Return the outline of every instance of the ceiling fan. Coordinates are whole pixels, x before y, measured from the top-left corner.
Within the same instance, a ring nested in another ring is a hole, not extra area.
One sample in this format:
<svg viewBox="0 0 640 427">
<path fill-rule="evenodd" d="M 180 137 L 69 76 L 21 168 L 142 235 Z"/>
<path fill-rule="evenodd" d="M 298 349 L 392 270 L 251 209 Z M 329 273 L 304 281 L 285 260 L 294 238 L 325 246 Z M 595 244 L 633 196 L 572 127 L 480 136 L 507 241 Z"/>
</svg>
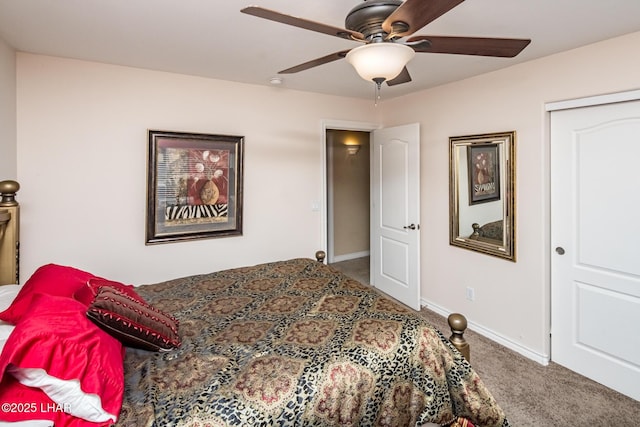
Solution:
<svg viewBox="0 0 640 427">
<path fill-rule="evenodd" d="M 373 80 L 379 88 L 384 81 L 391 86 L 412 81 L 406 65 L 415 53 L 442 53 L 499 57 L 513 57 L 520 53 L 532 40 L 526 39 L 413 35 L 417 31 L 463 2 L 463 0 L 365 0 L 349 11 L 345 20 L 345 28 L 335 27 L 256 6 L 251 6 L 241 9 L 243 13 L 313 31 L 362 43 L 364 45 L 351 49 L 337 52 L 279 71 L 279 74 L 295 73 L 344 58 L 351 63 L 362 78 L 369 81 Z"/>
</svg>

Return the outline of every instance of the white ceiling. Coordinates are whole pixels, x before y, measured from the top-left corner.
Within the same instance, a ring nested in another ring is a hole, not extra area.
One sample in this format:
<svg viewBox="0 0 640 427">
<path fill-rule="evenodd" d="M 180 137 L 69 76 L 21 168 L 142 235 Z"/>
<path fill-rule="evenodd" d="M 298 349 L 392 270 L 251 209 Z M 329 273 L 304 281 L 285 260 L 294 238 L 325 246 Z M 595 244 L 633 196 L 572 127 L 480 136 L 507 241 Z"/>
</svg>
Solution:
<svg viewBox="0 0 640 427">
<path fill-rule="evenodd" d="M 79 59 L 263 85 L 280 70 L 338 51 L 356 47 L 361 44 L 239 13 L 240 9 L 252 4 L 337 27 L 343 27 L 347 12 L 362 0 L 11 0 L 0 0 L 0 37 L 19 51 Z M 443 54 L 419 53 L 407 66 L 414 81 L 393 87 L 383 86 L 382 98 L 391 98 L 610 38 L 640 30 L 640 0 L 467 0 L 414 34 L 529 38 L 533 42 L 516 58 L 490 58 Z M 362 81 L 344 59 L 301 72 L 282 76 L 284 88 L 363 98 L 373 98 L 373 84 Z M 640 55 L 640 48 L 629 55 Z"/>
</svg>

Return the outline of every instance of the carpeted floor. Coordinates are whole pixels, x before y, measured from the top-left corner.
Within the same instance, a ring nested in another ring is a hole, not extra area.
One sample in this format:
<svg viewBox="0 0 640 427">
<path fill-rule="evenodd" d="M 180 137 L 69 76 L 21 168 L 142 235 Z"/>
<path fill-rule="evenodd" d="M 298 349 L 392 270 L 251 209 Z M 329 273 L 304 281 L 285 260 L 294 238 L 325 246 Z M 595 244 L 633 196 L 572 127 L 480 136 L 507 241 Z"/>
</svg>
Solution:
<svg viewBox="0 0 640 427">
<path fill-rule="evenodd" d="M 471 346 L 471 363 L 505 412 L 512 425 L 516 427 L 594 426 L 603 427 L 640 424 L 640 402 L 620 394 L 602 385 L 554 363 L 543 366 L 470 330 L 464 335 Z M 331 265 L 363 283 L 369 283 L 369 258 L 360 258 Z M 419 312 L 448 337 L 450 332 L 446 319 L 425 307 Z"/>
</svg>

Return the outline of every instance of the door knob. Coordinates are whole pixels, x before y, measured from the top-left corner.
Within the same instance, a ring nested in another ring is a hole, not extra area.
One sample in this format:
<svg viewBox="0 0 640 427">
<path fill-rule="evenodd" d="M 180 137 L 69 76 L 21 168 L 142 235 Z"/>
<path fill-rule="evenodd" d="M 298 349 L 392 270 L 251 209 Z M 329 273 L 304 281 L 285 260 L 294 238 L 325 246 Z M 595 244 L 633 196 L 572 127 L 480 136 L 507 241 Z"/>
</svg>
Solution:
<svg viewBox="0 0 640 427">
<path fill-rule="evenodd" d="M 556 247 L 555 251 L 560 255 L 564 255 L 565 251 L 562 247 Z"/>
<path fill-rule="evenodd" d="M 412 230 L 419 229 L 419 225 L 417 226 L 413 223 L 408 226 L 405 226 L 402 228 L 406 229 L 410 229 Z"/>
</svg>

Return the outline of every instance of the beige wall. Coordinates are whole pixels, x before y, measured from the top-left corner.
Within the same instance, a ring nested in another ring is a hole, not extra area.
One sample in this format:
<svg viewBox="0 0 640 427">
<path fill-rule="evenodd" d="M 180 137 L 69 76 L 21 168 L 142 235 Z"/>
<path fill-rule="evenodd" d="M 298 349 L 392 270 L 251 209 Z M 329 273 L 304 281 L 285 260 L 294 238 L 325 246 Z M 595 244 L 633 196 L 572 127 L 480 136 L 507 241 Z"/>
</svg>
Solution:
<svg viewBox="0 0 640 427">
<path fill-rule="evenodd" d="M 15 180 L 17 175 L 16 166 L 17 155 L 16 132 L 16 63 L 14 50 L 7 45 L 0 38 L 0 180 L 11 179 Z"/>
<path fill-rule="evenodd" d="M 421 294 L 424 301 L 444 311 L 459 311 L 465 313 L 471 321 L 492 335 L 536 358 L 543 359 L 549 355 L 550 301 L 549 147 L 547 102 L 635 89 L 640 88 L 640 32 L 625 36 L 455 83 L 385 102 L 383 115 L 385 126 L 414 122 L 421 122 L 422 253 Z M 517 263 L 511 262 L 450 246 L 448 232 L 448 137 L 453 136 L 506 131 L 517 131 L 516 210 Z M 475 302 L 465 300 L 465 289 L 469 286 L 475 288 Z"/>
<path fill-rule="evenodd" d="M 323 201 L 323 119 L 364 121 L 376 113 L 370 100 L 358 100 L 235 83 L 181 75 L 21 53 L 17 57 L 19 153 L 17 167 L 22 189 L 22 275 L 27 278 L 39 265 L 51 262 L 71 265 L 114 279 L 138 284 L 272 260 L 313 255 L 323 244 L 322 226 L 323 214 L 313 206 Z M 245 136 L 244 181 L 244 236 L 149 246 L 144 245 L 146 196 L 147 128 Z"/>
<path fill-rule="evenodd" d="M 331 164 L 330 173 L 333 220 L 333 253 L 337 261 L 353 258 L 365 255 L 369 252 L 370 229 L 369 225 L 370 207 L 369 200 L 370 196 L 369 149 L 369 132 L 328 130 L 327 135 L 327 141 L 330 146 L 328 152 L 331 153 L 328 160 Z M 361 147 L 356 155 L 347 154 L 347 144 L 353 144 Z"/>
</svg>

